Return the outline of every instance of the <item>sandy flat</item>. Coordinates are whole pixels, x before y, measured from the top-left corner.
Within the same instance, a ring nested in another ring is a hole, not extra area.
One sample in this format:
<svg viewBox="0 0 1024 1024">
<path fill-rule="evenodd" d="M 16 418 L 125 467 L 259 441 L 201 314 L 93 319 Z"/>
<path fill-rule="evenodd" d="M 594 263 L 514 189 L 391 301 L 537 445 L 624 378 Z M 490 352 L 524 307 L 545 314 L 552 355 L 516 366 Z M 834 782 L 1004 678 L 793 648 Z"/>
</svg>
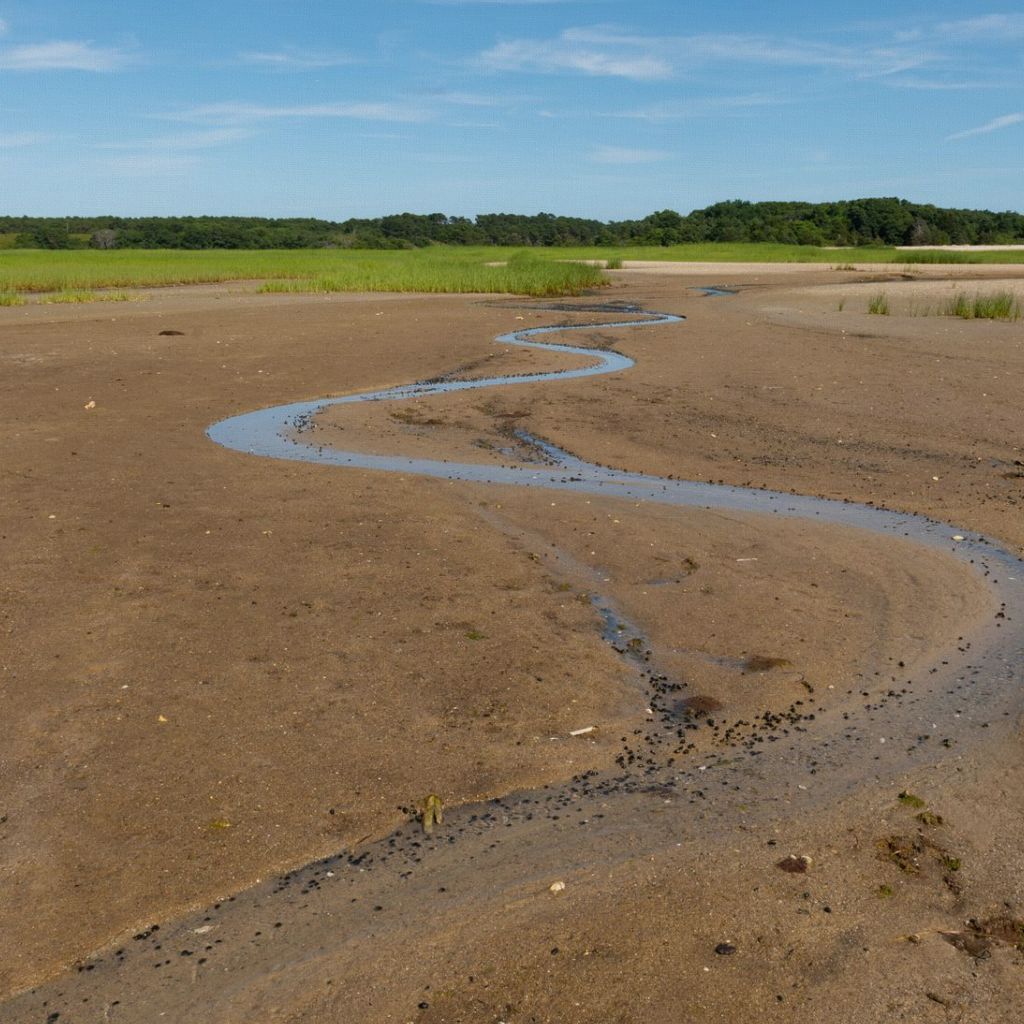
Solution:
<svg viewBox="0 0 1024 1024">
<path fill-rule="evenodd" d="M 629 795 L 634 830 L 609 821 L 606 845 L 550 805 L 501 834 L 506 855 L 455 813 L 459 842 L 422 865 L 412 828 L 395 859 L 351 882 L 354 904 L 306 884 L 278 917 L 268 879 L 336 852 L 375 848 L 431 792 L 455 809 L 610 771 L 650 714 L 635 666 L 601 639 L 602 620 L 587 596 L 598 591 L 643 632 L 652 665 L 727 722 L 787 714 L 810 730 L 808 697 L 884 736 L 887 701 L 911 706 L 915 682 L 994 621 L 984 581 L 941 552 L 824 526 L 257 459 L 215 447 L 203 434 L 210 422 L 247 409 L 437 376 L 558 368 L 567 358 L 495 352 L 492 337 L 524 325 L 586 318 L 481 297 L 263 296 L 232 287 L 158 292 L 138 304 L 0 309 L 0 422 L 5 441 L 2 689 L 8 726 L 0 776 L 0 865 L 8 893 L 0 914 L 2 985 L 10 1001 L 5 1020 L 115 1020 L 462 1021 L 876 1020 L 1010 1022 L 1020 1002 L 1022 953 L 1000 940 L 980 960 L 942 938 L 969 920 L 1022 917 L 1020 723 L 1002 715 L 980 746 L 953 712 L 935 727 L 951 743 L 898 779 L 848 757 L 801 778 L 783 803 L 746 775 L 758 799 L 717 783 L 698 796 Z M 325 413 L 319 429 L 341 448 L 489 460 L 519 426 L 588 460 L 631 471 L 844 498 L 930 515 L 1024 553 L 1023 326 L 910 314 L 967 276 L 1019 290 L 1024 270 L 973 266 L 847 271 L 792 265 L 628 265 L 602 297 L 687 316 L 679 326 L 592 336 L 637 360 L 626 374 L 422 401 L 397 418 L 384 406 Z M 731 755 L 706 713 L 685 761 L 687 772 Z M 831 774 L 857 783 L 801 810 L 798 801 Z M 912 871 L 884 856 L 893 836 L 921 845 Z M 870 316 L 865 306 L 881 283 L 893 293 L 896 316 Z M 917 792 L 943 824 L 923 825 L 897 793 Z M 787 874 L 774 864 L 790 852 L 812 858 L 810 874 Z M 691 285 L 737 285 L 733 298 L 703 298 Z M 210 908 L 234 895 L 239 909 L 223 925 Z"/>
</svg>

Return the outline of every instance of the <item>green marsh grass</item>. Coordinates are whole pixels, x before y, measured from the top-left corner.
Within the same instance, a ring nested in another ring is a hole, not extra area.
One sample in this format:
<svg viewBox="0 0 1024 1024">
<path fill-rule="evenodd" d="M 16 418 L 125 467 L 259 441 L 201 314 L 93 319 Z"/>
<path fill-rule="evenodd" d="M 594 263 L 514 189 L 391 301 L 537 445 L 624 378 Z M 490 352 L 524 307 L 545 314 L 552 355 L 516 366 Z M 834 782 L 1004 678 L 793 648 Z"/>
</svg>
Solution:
<svg viewBox="0 0 1024 1024">
<path fill-rule="evenodd" d="M 871 298 L 868 305 L 868 311 L 870 314 L 883 315 L 890 315 L 890 307 L 888 297 L 886 293 L 879 293 Z"/>
<path fill-rule="evenodd" d="M 990 253 L 975 253 L 960 251 L 926 250 L 917 251 L 909 250 L 902 250 L 903 254 L 902 262 L 909 264 L 975 264 L 985 262 L 995 262 L 982 258 Z M 1004 262 L 1018 262 L 1012 259 Z"/>
<path fill-rule="evenodd" d="M 931 250 L 905 250 L 884 246 L 833 248 L 772 243 L 746 243 L 707 242 L 667 246 L 615 246 L 614 257 L 635 261 L 814 263 L 835 266 L 839 269 L 857 269 L 854 264 L 871 263 L 901 264 L 934 262 L 951 263 L 1024 263 L 1024 250 L 970 252 Z M 568 247 L 539 250 L 546 258 L 607 260 L 609 250 L 599 247 Z"/>
<path fill-rule="evenodd" d="M 522 250 L 496 247 L 462 247 L 432 246 L 424 249 L 393 251 L 329 249 L 281 250 L 88 250 L 54 251 L 0 249 L 0 293 L 35 293 L 139 288 L 226 282 L 319 281 L 323 290 L 452 291 L 496 291 L 543 295 L 571 293 L 603 283 L 600 268 L 575 268 L 571 261 L 593 260 L 602 265 L 616 260 L 835 263 L 837 259 L 868 263 L 924 262 L 928 254 L 882 247 L 841 250 L 769 243 L 702 243 L 676 246 L 616 247 L 611 257 L 604 247 L 528 249 L 529 263 L 523 263 Z M 944 262 L 1024 262 L 1024 251 L 973 253 L 939 253 Z M 490 267 L 486 264 L 503 262 L 508 267 Z"/>
<path fill-rule="evenodd" d="M 7 307 L 24 305 L 26 301 L 22 295 L 14 292 L 0 292 L 0 307 L 8 306 Z"/>
<path fill-rule="evenodd" d="M 542 297 L 579 294 L 608 283 L 600 268 L 575 262 L 559 263 L 516 253 L 503 265 L 491 266 L 475 261 L 446 262 L 443 266 L 424 261 L 369 266 L 362 263 L 343 265 L 331 274 L 307 278 L 272 280 L 263 284 L 259 290 L 266 293 L 296 292 L 314 294 L 360 291 L 389 292 L 466 293 L 509 293 Z"/>
<path fill-rule="evenodd" d="M 43 293 L 203 284 L 231 281 L 282 283 L 278 291 L 354 291 L 497 292 L 539 295 L 576 294 L 607 282 L 600 268 L 562 262 L 563 250 L 540 253 L 485 247 L 472 248 L 433 247 L 409 251 L 332 250 L 227 250 L 205 251 L 136 250 L 48 252 L 29 250 L 11 250 L 0 253 L 0 292 Z M 486 265 L 501 260 L 506 266 Z"/>
</svg>

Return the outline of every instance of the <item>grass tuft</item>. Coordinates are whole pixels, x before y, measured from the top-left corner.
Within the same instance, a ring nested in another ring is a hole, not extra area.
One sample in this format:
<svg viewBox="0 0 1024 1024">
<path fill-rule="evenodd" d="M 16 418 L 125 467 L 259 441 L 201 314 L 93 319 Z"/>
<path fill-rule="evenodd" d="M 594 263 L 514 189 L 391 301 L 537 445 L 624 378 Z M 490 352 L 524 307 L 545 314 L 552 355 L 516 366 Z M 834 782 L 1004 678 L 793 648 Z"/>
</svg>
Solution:
<svg viewBox="0 0 1024 1024">
<path fill-rule="evenodd" d="M 965 319 L 989 319 L 1009 321 L 1019 320 L 1023 314 L 1020 303 L 1012 293 L 1004 291 L 990 295 L 975 294 L 972 298 L 961 291 L 947 301 L 942 310 L 943 315 L 959 317 Z"/>
<path fill-rule="evenodd" d="M 45 304 L 111 302 L 127 302 L 140 301 L 143 297 L 122 291 L 63 290 L 41 296 L 39 301 Z"/>
<path fill-rule="evenodd" d="M 9 306 L 9 307 L 25 305 L 25 299 L 20 295 L 14 292 L 0 292 L 0 307 Z"/>
<path fill-rule="evenodd" d="M 927 805 L 924 800 L 914 794 L 907 791 L 903 791 L 898 794 L 897 800 L 902 804 L 916 809 L 923 808 Z"/>
<path fill-rule="evenodd" d="M 869 314 L 884 315 L 890 315 L 890 307 L 888 297 L 886 293 L 879 293 L 870 300 L 868 307 Z"/>
</svg>

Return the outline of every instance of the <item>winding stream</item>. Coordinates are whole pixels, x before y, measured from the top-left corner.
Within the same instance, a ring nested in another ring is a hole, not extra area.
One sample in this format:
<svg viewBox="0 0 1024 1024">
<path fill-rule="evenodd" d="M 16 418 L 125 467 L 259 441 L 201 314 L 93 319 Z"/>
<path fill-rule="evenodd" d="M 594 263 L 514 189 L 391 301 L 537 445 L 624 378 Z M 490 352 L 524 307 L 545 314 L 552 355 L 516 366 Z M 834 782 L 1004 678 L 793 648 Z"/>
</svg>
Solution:
<svg viewBox="0 0 1024 1024">
<path fill-rule="evenodd" d="M 859 504 L 629 473 L 590 464 L 534 438 L 546 457 L 544 465 L 502 466 L 347 452 L 316 444 L 309 428 L 316 414 L 332 405 L 397 401 L 472 389 L 525 385 L 627 371 L 634 361 L 616 352 L 536 340 L 554 333 L 651 328 L 681 322 L 681 317 L 626 308 L 615 322 L 529 328 L 499 336 L 497 342 L 576 355 L 586 362 L 576 369 L 469 380 L 441 380 L 263 409 L 218 422 L 207 434 L 226 448 L 264 457 L 462 481 L 578 492 L 616 499 L 795 518 L 902 538 L 908 544 L 946 551 L 982 578 L 996 600 L 996 617 L 952 643 L 939 662 L 911 680 L 878 680 L 864 710 L 853 717 L 812 698 L 737 728 L 729 743 L 693 762 L 689 730 L 670 709 L 677 686 L 636 658 L 633 666 L 652 715 L 625 745 L 616 772 L 587 772 L 559 785 L 446 812 L 445 826 L 428 838 L 413 820 L 383 839 L 327 858 L 170 924 L 147 929 L 117 949 L 105 949 L 71 973 L 5 1005 L 6 1019 L 13 1021 L 155 1020 L 216 1019 L 206 1011 L 220 998 L 226 977 L 258 989 L 264 983 L 259 953 L 272 957 L 278 986 L 293 972 L 299 985 L 312 949 L 323 955 L 388 932 L 428 931 L 436 914 L 485 913 L 504 892 L 601 863 L 609 864 L 674 843 L 690 829 L 709 836 L 733 827 L 741 807 L 744 823 L 780 819 L 952 757 L 985 741 L 1021 712 L 1020 686 L 1024 661 L 1024 562 L 984 538 L 925 517 Z M 599 598 L 607 638 L 628 658 L 642 635 Z M 560 309 L 615 314 L 611 308 L 579 305 Z M 460 893 L 442 897 L 454 876 L 460 879 Z"/>
</svg>

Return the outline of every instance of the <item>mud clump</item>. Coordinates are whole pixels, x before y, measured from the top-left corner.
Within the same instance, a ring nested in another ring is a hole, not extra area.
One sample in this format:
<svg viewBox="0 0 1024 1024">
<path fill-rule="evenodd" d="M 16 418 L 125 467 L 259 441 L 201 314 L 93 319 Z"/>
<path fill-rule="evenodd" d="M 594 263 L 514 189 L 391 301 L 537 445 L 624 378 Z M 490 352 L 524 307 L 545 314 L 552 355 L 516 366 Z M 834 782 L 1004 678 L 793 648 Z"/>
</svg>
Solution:
<svg viewBox="0 0 1024 1024">
<path fill-rule="evenodd" d="M 796 874 L 806 874 L 813 864 L 812 858 L 805 855 L 789 855 L 776 863 L 776 867 L 787 873 Z"/>
<path fill-rule="evenodd" d="M 787 659 L 779 657 L 762 655 L 752 655 L 744 662 L 743 671 L 746 673 L 756 673 L 765 672 L 780 668 L 787 668 L 792 666 L 792 663 Z"/>
<path fill-rule="evenodd" d="M 948 931 L 940 932 L 941 937 L 959 950 L 977 959 L 984 959 L 990 956 L 993 948 L 1002 945 L 1011 946 L 1019 952 L 1024 952 L 1024 920 L 1004 914 L 983 920 L 969 919 L 962 931 Z"/>
<path fill-rule="evenodd" d="M 695 695 L 679 702 L 678 707 L 679 713 L 690 718 L 700 718 L 721 711 L 724 707 L 723 703 L 715 698 L 708 695 Z"/>
</svg>

